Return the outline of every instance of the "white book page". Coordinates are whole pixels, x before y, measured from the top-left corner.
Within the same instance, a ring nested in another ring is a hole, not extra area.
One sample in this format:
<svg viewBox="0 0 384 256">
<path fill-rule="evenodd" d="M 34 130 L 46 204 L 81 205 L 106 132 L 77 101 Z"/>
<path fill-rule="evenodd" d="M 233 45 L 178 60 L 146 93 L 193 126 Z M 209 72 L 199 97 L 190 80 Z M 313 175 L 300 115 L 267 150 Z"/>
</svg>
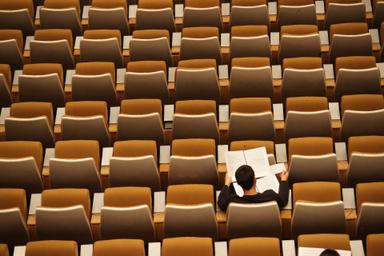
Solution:
<svg viewBox="0 0 384 256">
<path fill-rule="evenodd" d="M 225 155 L 227 170 L 228 175 L 234 179 L 235 173 L 238 168 L 239 167 L 245 164 L 246 164 L 244 153 L 244 151 L 240 150 L 242 151 L 227 151 Z"/>
<path fill-rule="evenodd" d="M 285 164 L 283 163 L 279 163 L 277 164 L 271 165 L 270 167 L 272 174 L 278 174 L 284 171 L 285 169 Z"/>
<path fill-rule="evenodd" d="M 235 182 L 233 184 L 234 189 L 236 193 L 239 197 L 243 197 L 244 193 L 243 189 Z"/>
<path fill-rule="evenodd" d="M 319 248 L 303 247 L 299 247 L 298 251 L 298 255 L 301 256 L 316 256 L 321 254 L 325 249 L 326 248 Z M 336 250 L 339 254 L 341 256 L 351 256 L 351 251 L 341 250 Z"/>
<path fill-rule="evenodd" d="M 256 188 L 258 193 L 262 193 L 267 190 L 271 190 L 271 189 L 277 193 L 279 193 L 279 182 L 276 177 L 275 175 L 269 175 L 262 178 L 257 179 L 256 182 Z"/>
<path fill-rule="evenodd" d="M 259 147 L 261 148 L 256 148 L 244 151 L 245 160 L 247 165 L 251 166 L 255 173 L 255 177 L 257 178 L 266 176 L 270 174 L 271 174 L 270 169 L 267 152 L 265 147 Z"/>
</svg>

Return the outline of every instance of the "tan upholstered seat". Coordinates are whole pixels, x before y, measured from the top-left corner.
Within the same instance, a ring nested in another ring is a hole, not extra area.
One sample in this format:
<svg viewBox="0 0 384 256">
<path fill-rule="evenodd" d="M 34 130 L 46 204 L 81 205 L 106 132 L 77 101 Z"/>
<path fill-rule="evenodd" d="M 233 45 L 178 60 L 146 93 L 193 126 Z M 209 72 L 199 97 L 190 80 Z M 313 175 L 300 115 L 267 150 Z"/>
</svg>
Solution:
<svg viewBox="0 0 384 256">
<path fill-rule="evenodd" d="M 172 141 L 172 155 L 187 156 L 191 156 L 216 155 L 216 153 L 215 140 L 211 139 L 206 139 L 192 138 L 190 139 L 176 139 Z"/>
<path fill-rule="evenodd" d="M 179 238 L 168 238 L 163 240 L 162 249 L 162 256 L 176 256 L 180 255 L 189 256 L 199 255 L 204 256 L 213 256 L 212 238 L 182 237 L 181 237 Z"/>
<path fill-rule="evenodd" d="M 156 142 L 151 140 L 129 140 L 125 141 L 115 141 L 114 146 L 113 155 L 117 157 L 138 157 L 142 156 L 151 155 L 153 156 L 156 162 L 157 162 L 157 151 Z"/>
<path fill-rule="evenodd" d="M 297 201 L 320 202 L 328 202 L 337 201 L 341 200 L 341 188 L 339 183 L 335 182 L 301 182 L 293 184 L 293 206 Z"/>
<path fill-rule="evenodd" d="M 62 256 L 77 256 L 78 254 L 78 246 L 77 242 L 73 241 L 45 240 L 47 241 L 35 241 L 29 242 L 26 246 L 25 256 L 47 256 L 51 255 Z"/>
<path fill-rule="evenodd" d="M 280 255 L 280 246 L 279 239 L 270 237 L 248 237 L 250 238 L 245 238 L 231 239 L 229 242 L 229 256 L 253 255 L 265 255 L 276 256 Z"/>
<path fill-rule="evenodd" d="M 243 67 L 257 67 L 270 66 L 270 58 L 266 57 L 240 57 L 238 58 L 232 58 L 232 67 L 236 66 Z"/>
<path fill-rule="evenodd" d="M 145 252 L 144 241 L 137 239 L 113 239 L 111 240 L 102 240 L 94 242 L 93 253 L 94 256 L 108 256 L 112 254 L 115 256 L 123 256 L 127 255 L 136 256 L 145 256 Z"/>
<path fill-rule="evenodd" d="M 348 157 L 350 158 L 352 153 L 354 152 L 367 153 L 383 153 L 384 151 L 384 136 L 376 136 L 372 135 L 370 136 L 355 136 L 349 137 L 348 142 Z"/>
<path fill-rule="evenodd" d="M 168 186 L 167 193 L 167 198 L 166 200 L 167 204 L 191 205 L 198 204 L 210 203 L 214 206 L 214 193 L 213 186 L 209 185 L 199 184 L 186 184 L 184 185 L 174 185 Z"/>
<path fill-rule="evenodd" d="M 292 138 L 288 140 L 288 147 L 289 157 L 290 159 L 292 155 L 305 155 L 309 156 L 316 155 L 321 155 L 333 153 L 333 141 L 331 137 L 304 137 L 302 138 Z"/>
<path fill-rule="evenodd" d="M 298 246 L 306 247 L 325 248 L 341 250 L 351 250 L 349 236 L 346 234 L 303 234 L 305 235 L 300 235 L 298 238 Z"/>
<path fill-rule="evenodd" d="M 104 205 L 112 207 L 130 207 L 140 205 L 147 205 L 152 212 L 152 205 L 151 190 L 146 187 L 115 187 L 113 188 L 107 188 L 104 193 Z"/>
<path fill-rule="evenodd" d="M 384 249 L 384 233 L 380 234 L 370 234 L 367 236 L 366 243 L 366 255 L 369 256 L 380 256 L 382 253 Z"/>
<path fill-rule="evenodd" d="M 214 113 L 216 116 L 216 102 L 213 100 L 180 100 L 182 101 L 177 101 L 175 105 L 175 113 L 193 115 L 205 114 L 210 113 Z"/>
</svg>

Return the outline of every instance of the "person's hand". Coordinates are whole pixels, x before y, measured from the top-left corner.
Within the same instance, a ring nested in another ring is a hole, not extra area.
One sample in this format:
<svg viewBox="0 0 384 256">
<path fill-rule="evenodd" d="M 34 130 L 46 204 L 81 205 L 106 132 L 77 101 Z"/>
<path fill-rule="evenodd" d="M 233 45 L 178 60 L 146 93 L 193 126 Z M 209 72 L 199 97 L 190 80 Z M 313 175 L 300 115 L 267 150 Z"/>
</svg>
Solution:
<svg viewBox="0 0 384 256">
<path fill-rule="evenodd" d="M 225 180 L 225 185 L 229 186 L 232 182 L 232 178 L 227 174 L 226 173 Z"/>
<path fill-rule="evenodd" d="M 280 175 L 281 182 L 282 181 L 287 181 L 288 179 L 289 174 L 287 170 L 284 170 Z"/>
</svg>

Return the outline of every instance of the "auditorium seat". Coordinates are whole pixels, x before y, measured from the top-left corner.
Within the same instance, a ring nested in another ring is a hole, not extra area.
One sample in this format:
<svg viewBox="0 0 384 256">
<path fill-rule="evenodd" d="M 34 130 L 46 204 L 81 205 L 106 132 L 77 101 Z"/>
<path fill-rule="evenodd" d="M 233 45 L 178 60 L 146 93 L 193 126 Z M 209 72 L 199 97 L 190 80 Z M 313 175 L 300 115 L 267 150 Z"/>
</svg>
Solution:
<svg viewBox="0 0 384 256">
<path fill-rule="evenodd" d="M 114 29 L 94 29 L 84 31 L 84 39 L 80 41 L 80 58 L 82 62 L 103 61 L 114 62 L 116 67 L 122 68 L 124 66 L 124 62 L 122 52 L 122 38 L 120 30 Z"/>
<path fill-rule="evenodd" d="M 64 82 L 64 78 L 63 69 L 61 64 L 49 63 L 41 63 L 37 64 L 28 64 L 24 65 L 23 70 L 23 74 L 19 76 L 19 93 L 20 101 L 31 101 L 48 102 L 52 103 L 54 111 L 58 107 L 62 107 L 65 105 Z"/>
<path fill-rule="evenodd" d="M 144 241 L 137 239 L 112 239 L 110 240 L 105 240 L 95 241 L 93 248 L 93 256 L 108 256 L 112 254 L 115 256 L 123 256 L 127 255 L 136 256 L 145 256 L 145 252 Z"/>
<path fill-rule="evenodd" d="M 0 244 L 0 255 L 3 256 L 9 256 L 9 253 L 7 244 Z"/>
<path fill-rule="evenodd" d="M 283 59 L 282 64 L 282 68 L 283 70 L 287 68 L 298 69 L 313 69 L 322 68 L 322 61 L 321 57 L 295 57 L 291 58 L 287 58 Z"/>
<path fill-rule="evenodd" d="M 247 68 L 247 67 L 251 68 L 258 67 L 270 66 L 271 65 L 269 57 L 241 57 L 237 58 L 232 58 L 231 61 L 232 67 L 243 67 Z"/>
<path fill-rule="evenodd" d="M 384 233 L 380 233 L 382 234 L 371 234 L 367 235 L 366 242 L 366 255 L 369 256 L 379 256 L 381 255 L 383 250 L 384 250 Z"/>
<path fill-rule="evenodd" d="M 113 157 L 110 161 L 110 165 L 109 182 L 112 187 L 125 186 L 141 186 L 150 187 L 153 191 L 157 191 L 161 189 L 160 180 L 160 176 L 158 168 L 156 141 L 150 140 L 129 140 L 127 141 L 118 141 L 114 143 Z"/>
<path fill-rule="evenodd" d="M 170 238 L 164 239 L 162 244 L 161 255 L 166 256 L 176 256 L 180 255 L 189 256 L 199 255 L 204 256 L 214 256 L 213 250 L 212 239 L 205 237 L 179 237 L 177 238 Z"/>
<path fill-rule="evenodd" d="M 29 234 L 28 229 L 26 224 L 27 212 L 27 200 L 25 191 L 22 189 L 11 188 L 7 189 L 2 188 L 0 191 L 0 226 L 1 230 L 0 235 L 0 242 L 3 243 L 8 244 L 8 246 L 23 245 L 29 241 Z"/>
<path fill-rule="evenodd" d="M 316 14 L 316 10 L 315 5 L 313 0 L 305 1 L 300 1 L 296 3 L 295 1 L 283 1 L 279 0 L 278 3 L 277 23 L 279 27 L 286 25 L 303 24 L 312 24 L 317 25 Z"/>
<path fill-rule="evenodd" d="M 216 102 L 213 100 L 183 100 L 179 101 L 176 101 L 175 108 L 175 113 L 181 114 L 192 115 L 198 115 L 210 113 L 215 113 L 213 114 L 217 115 L 217 109 Z"/>
<path fill-rule="evenodd" d="M 37 207 L 36 212 L 36 232 L 39 240 L 45 240 L 49 239 L 58 240 L 72 240 L 76 241 L 80 244 L 87 244 L 93 242 L 93 238 L 91 228 L 89 221 L 91 214 L 90 195 L 88 189 L 75 189 L 68 188 L 64 189 L 50 189 L 42 191 L 41 200 L 41 207 Z"/>
<path fill-rule="evenodd" d="M 117 187 L 106 189 L 104 195 L 104 205 L 101 209 L 101 218 L 100 222 L 101 236 L 104 239 L 131 238 L 138 239 L 142 239 L 146 241 L 153 241 L 155 238 L 155 227 L 152 218 L 152 206 L 151 189 L 147 187 Z"/>
<path fill-rule="evenodd" d="M 65 29 L 71 29 L 74 36 L 79 36 L 82 34 L 81 19 L 81 8 L 79 0 L 44 0 L 44 5 L 40 10 L 40 27 L 44 29 L 58 29 L 56 28 Z"/>
<path fill-rule="evenodd" d="M 48 256 L 52 255 L 61 256 L 77 256 L 78 254 L 78 245 L 76 241 L 71 241 L 49 240 L 42 240 L 40 241 L 32 241 L 28 243 L 27 243 L 25 251 L 25 256 Z"/>
<path fill-rule="evenodd" d="M 326 13 L 324 23 L 326 29 L 327 29 L 334 24 L 338 24 L 352 22 L 366 22 L 366 7 L 363 1 L 350 0 L 348 1 L 332 0 L 325 1 L 326 9 Z M 344 15 L 340 15 L 341 12 Z"/>
<path fill-rule="evenodd" d="M 250 237 L 246 238 L 231 239 L 229 242 L 229 247 L 228 251 L 230 256 L 236 256 L 249 255 L 247 254 L 254 255 L 261 255 L 280 256 L 280 243 L 279 239 L 271 237 Z"/>
<path fill-rule="evenodd" d="M 96 192 L 100 192 L 102 189 L 100 175 L 100 153 L 98 140 L 69 140 L 67 141 L 58 141 L 55 145 L 55 158 L 50 159 L 49 166 L 49 174 L 50 184 L 52 188 L 85 188 L 89 189 L 91 193 Z"/>
<path fill-rule="evenodd" d="M 0 29 L 18 29 L 22 30 L 24 35 L 32 35 L 34 31 L 34 16 L 35 18 L 34 9 L 34 5 L 33 0 L 4 0 L 0 2 Z"/>
<path fill-rule="evenodd" d="M 367 111 L 377 110 L 384 109 L 384 99 L 382 95 L 380 94 L 358 94 L 354 95 L 344 95 L 341 100 L 341 113 L 343 114 L 346 110 Z"/>
<path fill-rule="evenodd" d="M 152 60 L 150 61 L 158 60 L 165 61 L 168 67 L 173 66 L 173 62 L 171 50 L 170 45 L 170 34 L 168 30 L 162 29 L 146 29 L 142 30 L 135 30 L 132 34 L 132 38 L 130 41 L 130 48 L 129 46 L 130 54 L 130 61 L 135 61 Z"/>
<path fill-rule="evenodd" d="M 0 187 L 5 188 L 24 188 L 28 194 L 33 193 L 38 193 L 42 191 L 43 187 L 41 175 L 41 171 L 43 159 L 43 152 L 42 143 L 35 141 L 4 141 L 0 143 Z"/>
<path fill-rule="evenodd" d="M 11 29 L 0 29 L 0 57 L 3 64 L 9 64 L 12 70 L 19 69 L 23 68 L 24 62 L 23 55 L 24 47 L 24 43 L 23 34 L 21 30 Z"/>
<path fill-rule="evenodd" d="M 345 57 L 340 57 L 336 58 L 335 65 L 335 69 L 337 75 L 338 70 L 342 68 L 347 69 L 367 69 L 376 67 L 376 58 L 373 56 L 343 56 Z"/>
<path fill-rule="evenodd" d="M 295 205 L 293 212 L 291 223 L 291 230 L 293 238 L 297 238 L 299 235 L 306 234 L 329 233 L 346 234 L 346 221 L 345 219 L 343 202 L 341 201 L 319 203 L 298 201 Z"/>
<path fill-rule="evenodd" d="M 320 110 L 318 111 L 288 111 L 286 118 L 285 125 L 285 135 L 287 140 L 291 138 L 300 137 L 332 137 L 331 119 L 329 110 Z"/>
<path fill-rule="evenodd" d="M 158 147 L 164 143 L 164 130 L 162 120 L 162 105 L 160 99 L 130 99 L 128 100 L 123 100 L 121 103 L 120 113 L 118 118 L 117 133 L 117 140 L 155 140 Z M 146 130 L 142 128 L 146 126 Z"/>
<path fill-rule="evenodd" d="M 336 182 L 300 182 L 292 184 L 292 197 L 293 207 L 295 207 L 295 203 L 299 201 L 316 202 L 318 203 L 338 201 L 342 200 L 341 195 L 341 188 L 340 183 Z"/>
<path fill-rule="evenodd" d="M 384 135 L 384 109 L 378 109 L 380 110 L 363 111 L 347 110 L 343 113 L 341 131 L 342 139 L 345 140 L 352 136 L 377 135 Z"/>
<path fill-rule="evenodd" d="M 235 1 L 231 1 L 231 7 L 230 18 L 231 26 L 248 25 L 265 25 L 269 26 L 269 19 L 267 3 L 265 0 L 243 1 L 239 1 L 233 0 Z"/>
<path fill-rule="evenodd" d="M 164 104 L 169 102 L 169 94 L 167 80 L 167 67 L 165 61 L 130 61 L 127 66 L 127 72 L 125 75 L 124 90 L 124 94 L 125 98 L 129 99 L 142 98 L 151 98 L 160 99 L 163 105 Z"/>
<path fill-rule="evenodd" d="M 219 33 L 219 29 L 216 27 L 184 27 L 182 31 L 182 35 L 180 49 L 180 60 L 197 59 L 215 59 L 218 64 L 222 63 L 220 48 Z"/>
<path fill-rule="evenodd" d="M 122 35 L 128 35 L 129 31 L 128 14 L 128 5 L 126 0 L 102 1 L 104 0 L 93 0 L 91 8 L 89 10 L 88 23 L 89 29 L 119 29 Z"/>
<path fill-rule="evenodd" d="M 353 152 L 368 153 L 384 153 L 384 136 L 378 136 L 370 135 L 368 136 L 355 136 L 349 137 L 348 142 L 348 157 L 350 158 Z"/>
<path fill-rule="evenodd" d="M 39 29 L 35 31 L 34 40 L 31 40 L 30 45 L 30 55 L 31 63 L 59 63 L 63 65 L 64 70 L 68 69 L 73 68 L 75 64 L 73 54 L 73 40 L 72 31 L 69 29 Z"/>
<path fill-rule="evenodd" d="M 51 103 L 41 102 L 20 102 L 16 103 L 13 103 L 10 108 L 10 116 L 5 118 L 5 134 L 7 140 L 17 140 L 40 141 L 44 147 L 52 147 L 55 140 L 53 132 L 53 111 Z"/>
<path fill-rule="evenodd" d="M 0 64 L 0 108 L 5 107 L 9 107 L 12 103 L 12 98 L 11 91 L 12 81 L 11 79 L 12 75 L 11 68 L 9 64 Z"/>
<path fill-rule="evenodd" d="M 306 247 L 323 248 L 327 248 L 337 250 L 344 250 L 349 251 L 351 250 L 350 246 L 350 242 L 349 235 L 347 234 L 334 234 L 328 233 L 326 234 L 304 234 L 299 236 L 298 239 L 298 247 Z"/>
<path fill-rule="evenodd" d="M 358 183 L 356 186 L 356 200 L 357 210 L 360 211 L 363 203 L 384 203 L 384 182 L 380 181 L 382 182 L 378 182 Z"/>
<path fill-rule="evenodd" d="M 115 66 L 113 62 L 81 62 L 76 64 L 76 73 L 72 77 L 72 100 L 75 101 L 96 100 L 103 101 L 107 102 L 109 106 L 116 106 L 118 102 L 117 99 L 115 73 Z"/>
<path fill-rule="evenodd" d="M 220 1 L 218 0 L 203 1 L 195 0 L 186 0 L 185 3 L 183 21 L 183 27 L 197 27 L 208 26 L 217 27 L 220 31 L 223 26 L 222 16 L 221 18 Z"/>
<path fill-rule="evenodd" d="M 100 101 L 76 101 L 66 103 L 65 110 L 65 114 L 62 118 L 61 123 L 61 136 L 63 140 L 97 140 L 102 147 L 109 146 L 110 142 L 110 137 L 107 126 L 108 120 L 108 116 L 107 103 Z"/>
<path fill-rule="evenodd" d="M 331 137 L 300 137 L 296 138 L 292 138 L 288 140 L 288 155 L 290 160 L 292 156 L 293 155 L 301 155 L 312 156 L 329 154 L 334 152 L 333 147 L 333 141 Z"/>
<path fill-rule="evenodd" d="M 171 33 L 175 31 L 175 23 L 173 11 L 173 0 L 150 1 L 152 0 L 140 0 L 138 4 L 138 8 L 136 14 L 136 29 L 140 30 L 143 29 L 167 29 Z"/>
<path fill-rule="evenodd" d="M 167 196 L 166 200 L 167 204 L 188 205 L 196 205 L 200 204 L 209 203 L 214 206 L 214 189 L 212 185 L 200 184 L 182 184 L 180 185 L 172 185 L 168 186 L 167 191 Z"/>
<path fill-rule="evenodd" d="M 274 237 L 280 239 L 282 234 L 282 227 L 279 208 L 276 202 L 264 202 L 266 203 L 248 204 L 231 203 L 228 207 L 227 212 L 227 224 L 226 228 L 229 239 L 244 237 L 257 237 L 261 236 L 266 237 Z"/>
</svg>

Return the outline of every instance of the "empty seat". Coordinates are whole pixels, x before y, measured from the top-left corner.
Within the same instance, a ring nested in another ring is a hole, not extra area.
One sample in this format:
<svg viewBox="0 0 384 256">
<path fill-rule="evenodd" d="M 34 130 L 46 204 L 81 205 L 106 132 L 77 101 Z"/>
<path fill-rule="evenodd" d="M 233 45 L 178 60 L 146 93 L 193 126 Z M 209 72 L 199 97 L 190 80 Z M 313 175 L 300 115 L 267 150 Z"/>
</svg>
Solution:
<svg viewBox="0 0 384 256">
<path fill-rule="evenodd" d="M 204 1 L 204 2 L 193 0 L 191 1 L 186 1 L 184 10 L 183 23 L 183 27 L 198 27 L 207 26 L 216 27 L 221 30 L 223 26 L 220 8 L 220 2 L 216 0 L 210 1 Z"/>
<path fill-rule="evenodd" d="M 352 157 L 351 156 L 353 152 L 368 153 L 384 153 L 384 136 L 378 136 L 371 135 L 367 136 L 355 136 L 349 137 L 348 142 L 348 157 Z"/>
<path fill-rule="evenodd" d="M 317 203 L 338 201 L 342 200 L 341 195 L 341 185 L 337 182 L 300 182 L 292 185 L 292 192 L 293 190 L 292 196 L 293 206 L 295 206 L 295 203 L 299 201 L 318 202 Z"/>
<path fill-rule="evenodd" d="M 111 253 L 116 256 L 132 255 L 133 256 L 145 256 L 145 252 L 144 241 L 137 239 L 113 239 L 109 240 L 102 240 L 94 242 L 93 251 L 93 256 L 107 256 L 111 254 Z"/>
<path fill-rule="evenodd" d="M 212 240 L 211 238 L 189 237 L 180 237 L 178 238 L 168 238 L 163 240 L 162 248 L 162 252 L 161 252 L 163 256 L 176 256 L 178 255 L 193 256 L 197 254 L 203 256 L 214 256 L 213 251 Z"/>
<path fill-rule="evenodd" d="M 248 237 L 250 238 L 245 238 L 231 239 L 229 242 L 229 256 L 238 256 L 250 254 L 253 255 L 261 255 L 280 256 L 280 242 L 278 238 L 266 237 Z"/>
<path fill-rule="evenodd" d="M 240 57 L 238 58 L 232 58 L 231 63 L 233 68 L 234 67 L 250 67 L 248 68 L 259 67 L 270 66 L 270 58 L 266 57 Z"/>
<path fill-rule="evenodd" d="M 341 100 L 341 111 L 342 115 L 346 110 L 369 111 L 383 109 L 384 107 L 384 99 L 382 95 L 380 94 L 358 94 L 354 95 L 344 95 Z"/>
<path fill-rule="evenodd" d="M 64 80 L 63 69 L 61 64 L 53 64 L 55 63 L 47 64 L 42 63 L 40 64 L 28 64 L 24 65 L 23 70 L 23 74 L 19 76 L 19 93 L 20 101 L 34 101 L 51 102 L 55 110 L 58 107 L 63 107 L 65 103 L 64 85 Z"/>
<path fill-rule="evenodd" d="M 351 250 L 350 246 L 350 242 L 349 235 L 347 234 L 303 234 L 305 235 L 300 235 L 298 238 L 298 247 L 304 247 L 325 248 L 337 250 L 345 250 L 349 251 Z"/>
<path fill-rule="evenodd" d="M 288 155 L 290 159 L 292 155 L 304 155 L 308 156 L 315 155 L 322 155 L 326 154 L 333 153 L 333 139 L 330 137 L 304 137 L 300 138 L 292 138 L 288 140 Z"/>
<path fill-rule="evenodd" d="M 121 41 L 122 43 L 121 33 L 119 30 L 113 29 L 106 30 L 100 29 L 96 29 L 92 30 L 88 30 L 84 32 L 84 39 L 80 41 L 80 57 L 83 62 L 101 61 L 114 62 L 116 67 L 122 68 L 124 61 L 123 59 Z"/>
<path fill-rule="evenodd" d="M 383 247 L 384 238 L 384 234 L 368 234 L 366 240 L 366 255 L 369 256 L 379 256 L 382 252 L 384 248 Z"/>
<path fill-rule="evenodd" d="M 313 1 L 307 1 L 307 4 L 301 3 L 300 5 L 292 4 L 287 4 L 290 2 L 285 3 L 281 3 L 279 0 L 278 10 L 277 21 L 278 26 L 298 24 L 317 24 L 316 17 L 316 9 L 315 5 Z"/>
<path fill-rule="evenodd" d="M 333 233 L 342 234 L 346 233 L 346 222 L 344 214 L 344 207 L 342 201 L 329 202 L 323 203 L 317 203 L 297 201 L 295 205 L 293 212 L 292 220 L 291 224 L 292 234 L 295 238 L 300 235 L 305 234 L 328 233 Z"/>
<path fill-rule="evenodd" d="M 3 63 L 9 64 L 13 70 L 22 68 L 24 63 L 23 55 L 24 45 L 23 34 L 21 30 L 11 29 L 0 29 L 0 57 Z"/>
<path fill-rule="evenodd" d="M 156 140 L 158 147 L 164 143 L 164 133 L 162 119 L 162 105 L 160 99 L 132 99 L 128 100 L 123 100 L 121 103 L 120 113 L 118 117 L 117 134 L 118 140 Z M 146 126 L 146 130 L 142 128 Z"/>
<path fill-rule="evenodd" d="M 96 100 L 103 101 L 107 102 L 109 106 L 117 105 L 117 99 L 115 75 L 115 66 L 113 62 L 83 62 L 76 64 L 76 73 L 72 77 L 72 100 L 76 101 L 89 100 Z"/>
<path fill-rule="evenodd" d="M 244 3 L 232 1 L 231 10 L 231 15 L 230 20 L 231 22 L 231 26 L 246 25 L 269 25 L 269 20 L 268 9 L 265 1 L 251 1 L 248 3 Z"/>
<path fill-rule="evenodd" d="M 12 102 L 11 87 L 12 83 L 11 78 L 11 69 L 10 65 L 6 64 L 0 64 L 0 108 L 3 107 L 8 107 L 10 106 Z"/>
<path fill-rule="evenodd" d="M 272 155 L 274 159 L 275 149 L 274 141 L 260 140 L 246 140 L 244 141 L 232 141 L 230 144 L 230 151 L 240 150 L 244 150 L 256 148 L 261 147 L 265 147 L 268 155 Z"/>
<path fill-rule="evenodd" d="M 5 0 L 0 2 L 0 28 L 4 29 L 18 29 L 22 30 L 24 35 L 32 35 L 34 31 L 34 5 L 33 0 Z"/>
<path fill-rule="evenodd" d="M 313 69 L 322 68 L 322 61 L 321 57 L 294 57 L 292 58 L 286 58 L 282 60 L 282 69 L 285 70 L 286 68 L 303 69 Z"/>
<path fill-rule="evenodd" d="M 176 101 L 175 108 L 175 113 L 181 114 L 192 115 L 198 115 L 202 114 L 213 113 L 217 116 L 217 106 L 215 101 L 213 100 L 183 100 L 181 101 Z"/>
<path fill-rule="evenodd" d="M 143 187 L 121 187 L 119 188 L 109 188 L 105 190 L 104 197 L 104 205 L 101 210 L 101 235 L 103 239 L 130 238 L 141 239 L 147 241 L 153 241 L 155 238 L 155 227 L 151 217 L 152 207 L 151 188 Z"/>
<path fill-rule="evenodd" d="M 136 13 L 136 29 L 167 29 L 171 33 L 175 31 L 175 24 L 173 10 L 173 0 L 155 1 L 144 1 L 140 0 L 138 6 Z"/>
<path fill-rule="evenodd" d="M 280 60 L 283 60 L 284 58 L 299 57 L 319 57 L 321 54 L 320 37 L 317 31 L 313 33 L 303 34 L 298 34 L 282 33 L 280 41 L 279 56 Z"/>
<path fill-rule="evenodd" d="M 366 7 L 364 3 L 359 1 L 350 1 L 350 3 L 345 3 L 334 1 L 328 1 L 326 8 L 327 8 L 325 19 L 325 27 L 328 28 L 334 24 L 353 22 L 366 22 Z M 340 15 L 341 12 L 344 15 Z"/>
<path fill-rule="evenodd" d="M 340 57 L 336 58 L 335 65 L 335 69 L 337 75 L 338 70 L 342 68 L 347 69 L 367 69 L 376 67 L 376 58 L 373 56 L 347 56 L 343 57 Z"/>
<path fill-rule="evenodd" d="M 77 256 L 78 254 L 78 246 L 76 241 L 69 241 L 49 240 L 45 240 L 41 241 L 32 241 L 26 244 L 25 255 L 28 256 L 46 256 L 53 255 L 62 256 L 60 255 Z"/>
<path fill-rule="evenodd" d="M 351 136 L 374 135 L 384 135 L 384 109 L 379 109 L 381 110 L 364 111 L 346 110 L 343 115 L 341 131 L 342 136 L 344 140 L 348 139 Z"/>
<path fill-rule="evenodd" d="M 69 29 L 40 29 L 35 31 L 34 39 L 30 43 L 30 49 L 31 63 L 58 63 L 62 64 L 64 69 L 69 69 L 74 67 L 74 58 L 72 53 L 73 49 L 73 40 L 72 31 Z"/>
<path fill-rule="evenodd" d="M 81 9 L 79 0 L 49 0 L 44 2 L 44 6 L 40 10 L 40 27 L 44 29 L 56 28 L 67 29 L 71 29 L 74 35 L 82 35 L 81 18 Z"/>
<path fill-rule="evenodd" d="M 10 116 L 5 118 L 5 134 L 7 140 L 17 140 L 40 141 L 44 147 L 52 147 L 55 140 L 52 128 L 53 126 L 53 112 L 51 103 L 39 102 L 23 102 L 21 103 L 13 103 L 10 108 Z"/>
<path fill-rule="evenodd" d="M 107 106 L 106 102 L 96 101 L 80 101 L 78 102 L 67 102 L 65 109 L 65 114 L 62 118 L 61 124 L 62 138 L 64 140 L 74 140 L 78 139 L 87 140 L 97 140 L 102 147 L 110 145 L 110 137 L 107 126 L 108 118 L 108 113 Z"/>
<path fill-rule="evenodd" d="M 5 141 L 0 143 L 0 187 L 17 188 L 17 187 L 25 189 L 29 195 L 29 193 L 37 193 L 42 191 L 43 187 L 41 175 L 41 171 L 43 158 L 43 150 L 40 142 L 30 141 Z"/>
<path fill-rule="evenodd" d="M 167 79 L 167 67 L 165 61 L 131 61 L 128 63 L 127 70 L 125 76 L 124 87 L 125 85 L 124 92 L 125 98 L 152 98 L 161 99 L 163 104 L 169 102 L 169 95 Z"/>
<path fill-rule="evenodd" d="M 111 186 L 143 186 L 150 187 L 154 191 L 160 190 L 160 178 L 157 163 L 157 150 L 156 141 L 144 140 L 132 140 L 128 141 L 119 141 L 115 142 L 114 147 L 113 156 L 110 161 L 110 168 L 109 181 Z"/>
<path fill-rule="evenodd" d="M 27 212 L 27 202 L 25 190 L 21 189 L 9 188 L 11 189 L 0 189 L 0 226 L 1 230 L 0 237 L 0 242 L 8 244 L 10 246 L 20 245 L 24 245 L 29 240 L 29 236 L 28 229 L 26 224 Z"/>
<path fill-rule="evenodd" d="M 172 142 L 172 150 L 171 154 L 173 155 L 182 156 L 197 156 L 212 155 L 216 156 L 216 147 L 215 140 L 213 139 L 205 139 L 194 138 L 190 139 L 174 139 Z"/>
<path fill-rule="evenodd" d="M 356 203 L 358 211 L 360 211 L 363 204 L 364 203 L 384 203 L 383 194 L 384 196 L 384 182 L 370 182 L 366 183 L 360 183 L 356 185 Z"/>
<path fill-rule="evenodd" d="M 265 203 L 249 204 L 245 204 L 231 203 L 227 210 L 227 232 L 229 238 L 250 237 L 256 237 L 260 236 L 281 238 L 282 226 L 280 218 L 280 213 L 279 208 L 276 202 L 267 202 Z"/>
<path fill-rule="evenodd" d="M 301 97 L 291 97 L 287 98 L 286 103 L 286 112 L 293 111 L 299 111 L 303 112 L 308 111 L 317 111 L 328 110 L 328 100 L 326 97 L 308 96 L 305 96 Z"/>
<path fill-rule="evenodd" d="M 231 28 L 231 35 L 230 50 L 231 58 L 246 57 L 271 57 L 271 51 L 269 42 L 268 31 L 268 27 L 264 25 L 254 25 L 252 26 L 235 26 Z"/>
<path fill-rule="evenodd" d="M 69 187 L 76 188 L 86 188 L 93 192 L 101 192 L 101 182 L 99 170 L 100 170 L 100 155 L 99 144 L 97 141 L 75 140 L 73 141 L 58 141 L 55 146 L 55 158 L 51 158 L 49 162 L 50 180 L 50 184 L 52 188 L 65 188 Z"/>
<path fill-rule="evenodd" d="M 384 210 L 384 202 L 379 203 L 363 202 L 360 207 L 357 219 L 356 226 L 356 236 L 361 239 L 365 240 L 366 236 L 370 234 L 376 234 L 384 232 L 384 220 L 383 216 Z"/>
<path fill-rule="evenodd" d="M 355 152 L 350 155 L 349 161 L 348 172 L 347 177 L 348 179 L 348 183 L 353 186 L 360 182 L 365 182 L 384 181 L 384 176 L 382 170 L 382 165 L 384 161 L 384 153 L 361 153 Z"/>
<path fill-rule="evenodd" d="M 39 240 L 51 239 L 58 240 L 72 240 L 76 241 L 80 244 L 93 243 L 93 238 L 89 221 L 91 213 L 90 207 L 90 196 L 87 189 L 51 189 L 42 191 L 42 196 L 41 207 L 36 208 L 36 231 Z"/>
<path fill-rule="evenodd" d="M 189 205 L 193 205 L 207 203 L 214 205 L 214 190 L 213 186 L 209 185 L 201 184 L 185 184 L 183 185 L 172 185 L 168 186 L 167 191 L 167 198 L 166 200 L 167 204 Z"/>
<path fill-rule="evenodd" d="M 9 253 L 7 244 L 0 244 L 0 255 L 3 256 L 9 256 Z"/>
</svg>

